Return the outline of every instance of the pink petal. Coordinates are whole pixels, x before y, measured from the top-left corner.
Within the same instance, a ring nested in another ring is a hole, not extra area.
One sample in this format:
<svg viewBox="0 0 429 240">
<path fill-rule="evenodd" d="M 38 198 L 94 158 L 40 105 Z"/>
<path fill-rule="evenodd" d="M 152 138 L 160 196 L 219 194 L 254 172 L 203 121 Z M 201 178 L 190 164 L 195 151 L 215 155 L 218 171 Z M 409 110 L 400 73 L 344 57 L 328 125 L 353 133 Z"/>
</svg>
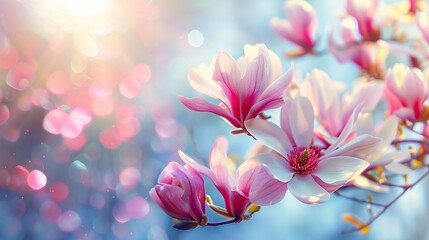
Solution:
<svg viewBox="0 0 429 240">
<path fill-rule="evenodd" d="M 293 77 L 294 73 L 294 66 L 295 65 L 291 64 L 291 68 L 289 71 L 273 81 L 265 90 L 259 98 L 259 99 L 272 98 L 281 97 L 286 89 L 289 85 Z"/>
<path fill-rule="evenodd" d="M 362 113 L 361 114 L 360 113 L 356 122 L 356 134 L 358 135 L 369 134 L 373 134 L 374 128 L 374 119 L 371 113 Z"/>
<path fill-rule="evenodd" d="M 248 197 L 251 186 L 254 184 L 255 179 L 260 172 L 263 168 L 262 164 L 256 161 L 252 160 L 247 160 L 240 165 L 237 170 L 238 177 L 236 187 L 236 191 L 240 193 L 242 195 Z"/>
<path fill-rule="evenodd" d="M 220 116 L 226 119 L 234 126 L 238 128 L 242 128 L 240 122 L 224 109 L 221 107 L 217 105 L 210 103 L 205 100 L 201 98 L 197 98 L 189 99 L 182 96 L 179 96 L 179 100 L 188 108 L 195 111 L 204 112 L 210 112 Z"/>
<path fill-rule="evenodd" d="M 261 95 L 263 91 L 267 88 L 270 83 L 271 71 L 271 66 L 268 57 L 268 53 L 266 49 L 265 50 L 260 48 L 257 57 L 252 61 L 249 64 L 245 75 L 240 83 L 241 94 L 241 98 L 246 101 L 253 103 L 256 101 L 257 97 Z"/>
<path fill-rule="evenodd" d="M 355 126 L 355 122 L 359 113 L 362 108 L 362 104 L 358 104 L 360 105 L 356 106 L 348 120 L 342 131 L 339 135 L 337 139 L 326 151 L 327 154 L 340 146 L 349 138 L 353 131 Z"/>
<path fill-rule="evenodd" d="M 421 11 L 417 13 L 415 18 L 418 27 L 422 33 L 427 42 L 429 43 L 429 18 L 427 13 Z"/>
<path fill-rule="evenodd" d="M 317 24 L 317 20 L 313 9 L 311 5 L 305 1 L 288 1 L 284 3 L 288 15 L 288 19 L 289 19 L 294 30 L 294 34 L 298 36 L 301 40 L 303 42 L 302 47 L 310 49 L 314 46 L 314 42 L 312 36 L 313 33 Z"/>
<path fill-rule="evenodd" d="M 341 156 L 339 157 L 332 157 L 324 159 L 319 164 L 316 170 L 311 174 L 318 177 L 324 182 L 328 184 L 335 185 L 343 185 L 354 177 L 359 175 L 368 167 L 369 163 L 360 159 L 352 157 Z"/>
<path fill-rule="evenodd" d="M 353 185 L 359 188 L 367 189 L 372 191 L 379 192 L 385 192 L 389 191 L 389 187 L 385 186 L 375 182 L 369 180 L 365 177 L 361 176 L 357 176 L 354 178 Z"/>
<path fill-rule="evenodd" d="M 372 82 L 368 83 L 363 83 L 357 86 L 358 90 L 354 90 L 354 93 L 350 96 L 351 100 L 347 105 L 346 109 L 344 111 L 345 116 L 350 115 L 355 107 L 361 103 L 363 103 L 362 109 L 366 111 L 372 111 L 376 106 L 380 100 L 383 95 L 383 84 L 378 82 Z"/>
<path fill-rule="evenodd" d="M 292 26 L 290 21 L 280 19 L 276 17 L 271 20 L 270 25 L 270 26 L 273 30 L 275 32 L 283 38 L 299 46 L 303 46 L 304 45 L 302 41 L 294 32 L 293 26 Z"/>
<path fill-rule="evenodd" d="M 294 173 L 289 167 L 288 163 L 287 163 L 285 158 L 279 156 L 275 153 L 263 153 L 256 156 L 255 157 L 256 160 L 264 165 L 272 176 L 276 179 L 285 183 L 289 181 L 293 177 Z"/>
<path fill-rule="evenodd" d="M 229 189 L 231 189 L 231 185 L 230 180 L 228 166 L 227 147 L 227 140 L 223 137 L 218 137 L 211 150 L 209 163 L 210 161 L 210 168 L 216 178 L 218 184 L 224 186 Z"/>
<path fill-rule="evenodd" d="M 274 124 L 265 120 L 257 119 L 246 120 L 245 124 L 246 128 L 258 141 L 281 154 L 282 156 L 286 156 L 292 148 L 291 144 L 288 139 L 288 138 L 281 128 Z"/>
<path fill-rule="evenodd" d="M 264 111 L 272 109 L 279 107 L 284 104 L 284 101 L 282 97 L 278 97 L 280 98 L 269 98 L 262 100 L 258 101 L 257 103 L 252 106 L 247 116 L 247 120 L 250 119 L 255 118 L 261 113 Z"/>
<path fill-rule="evenodd" d="M 289 191 L 300 201 L 307 204 L 311 204 L 324 202 L 330 200 L 330 195 L 327 191 L 317 184 L 310 174 L 301 175 L 297 173 L 291 180 L 288 184 Z"/>
<path fill-rule="evenodd" d="M 275 204 L 276 203 L 283 199 L 285 194 L 287 190 L 287 184 L 271 177 L 271 175 L 265 171 L 262 171 L 256 178 L 250 190 L 249 197 L 252 203 L 263 206 Z"/>
<path fill-rule="evenodd" d="M 374 161 L 371 165 L 378 166 L 384 166 L 389 164 L 393 162 L 397 162 L 400 161 L 405 160 L 411 157 L 409 150 L 398 150 L 400 151 L 395 151 L 383 154 L 383 155 Z"/>
<path fill-rule="evenodd" d="M 287 135 L 292 136 L 293 140 L 296 146 L 308 146 L 312 143 L 314 124 L 314 114 L 312 105 L 309 100 L 305 97 L 298 96 L 293 100 L 287 100 L 292 102 L 292 104 L 285 104 L 281 110 L 281 123 L 282 129 L 290 133 Z"/>
<path fill-rule="evenodd" d="M 171 185 L 164 184 L 155 186 L 155 190 L 156 194 L 154 192 L 151 196 L 156 203 L 161 202 L 160 207 L 164 206 L 163 210 L 168 214 L 174 218 L 180 219 L 184 219 L 193 220 L 193 217 L 189 213 L 190 210 L 187 202 L 183 201 L 182 198 L 184 191 L 183 189 L 177 186 Z"/>
<path fill-rule="evenodd" d="M 360 158 L 364 159 L 374 153 L 378 148 L 380 140 L 381 139 L 373 137 L 370 135 L 366 134 L 359 136 L 352 140 L 346 144 L 330 151 L 325 154 L 325 155 L 321 157 L 321 160 L 327 158 L 339 156 L 346 156 Z"/>
<path fill-rule="evenodd" d="M 199 92 L 211 97 L 215 99 L 220 99 L 225 102 L 225 97 L 223 96 L 219 82 L 212 80 L 213 72 L 213 70 L 206 66 L 202 65 L 201 65 L 197 68 L 192 68 L 188 73 L 188 79 L 190 84 L 193 88 Z"/>
<path fill-rule="evenodd" d="M 224 91 L 229 99 L 232 99 L 235 93 L 240 91 L 240 85 L 241 77 L 240 72 L 236 63 L 227 53 L 221 52 L 216 55 L 216 61 L 213 75 L 213 79 L 220 82 Z"/>
</svg>

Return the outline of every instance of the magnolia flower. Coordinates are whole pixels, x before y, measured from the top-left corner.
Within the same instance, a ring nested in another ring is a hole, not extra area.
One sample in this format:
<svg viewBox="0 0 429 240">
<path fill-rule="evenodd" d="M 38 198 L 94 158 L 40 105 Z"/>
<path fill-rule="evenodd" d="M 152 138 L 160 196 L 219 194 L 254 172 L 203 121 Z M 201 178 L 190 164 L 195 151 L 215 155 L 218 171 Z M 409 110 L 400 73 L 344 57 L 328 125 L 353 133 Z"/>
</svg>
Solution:
<svg viewBox="0 0 429 240">
<path fill-rule="evenodd" d="M 271 20 L 270 24 L 272 29 L 279 35 L 286 40 L 291 42 L 297 45 L 306 51 L 310 51 L 314 48 L 315 44 L 314 34 L 317 23 L 317 19 L 314 11 L 311 5 L 305 1 L 299 0 L 295 0 L 291 1 L 285 1 L 285 10 L 289 19 L 290 20 L 282 20 L 276 17 Z"/>
<path fill-rule="evenodd" d="M 330 197 L 330 193 L 343 186 L 363 172 L 368 165 L 363 159 L 373 152 L 377 147 L 379 140 L 369 135 L 362 135 L 345 144 L 345 141 L 351 134 L 354 126 L 354 122 L 358 112 L 354 111 L 352 116 L 335 142 L 325 150 L 314 144 L 313 139 L 314 117 L 313 108 L 307 97 L 298 96 L 293 100 L 287 100 L 281 111 L 280 127 L 270 122 L 258 119 L 253 119 L 246 122 L 246 126 L 250 133 L 259 141 L 276 152 L 258 157 L 260 161 L 267 167 L 274 178 L 284 183 L 297 199 L 305 203 L 318 203 L 327 201 Z"/>
<path fill-rule="evenodd" d="M 376 25 L 375 20 L 375 16 L 378 5 L 379 0 L 346 0 L 346 10 L 348 14 L 352 16 L 356 19 L 359 31 L 364 40 L 373 41 L 377 41 L 380 37 L 380 28 Z"/>
<path fill-rule="evenodd" d="M 202 226 L 207 223 L 207 219 L 205 216 L 205 193 L 204 182 L 201 176 L 193 169 L 187 166 L 182 166 L 176 162 L 170 162 L 161 173 L 158 179 L 158 183 L 155 187 L 151 189 L 149 193 L 151 197 L 167 214 L 176 219 L 183 220 L 182 224 L 175 225 L 176 228 L 180 228 L 184 227 L 189 228 L 194 228 L 198 226 Z"/>
<path fill-rule="evenodd" d="M 232 218 L 237 217 L 248 218 L 245 215 L 252 203 L 249 198 L 249 196 L 256 199 L 259 202 L 270 204 L 278 202 L 281 198 L 281 194 L 286 193 L 286 187 L 277 180 L 269 177 L 269 173 L 265 171 L 263 166 L 258 162 L 252 160 L 248 160 L 241 164 L 236 171 L 234 164 L 228 163 L 227 150 L 227 142 L 225 138 L 221 137 L 216 140 L 212 148 L 210 156 L 210 168 L 203 166 L 179 150 L 179 155 L 186 164 L 207 177 L 211 180 L 222 195 L 225 201 L 226 209 L 221 208 L 213 205 L 209 205 L 212 209 L 223 216 Z M 265 191 L 270 189 L 278 189 L 275 191 Z M 258 183 L 254 180 L 258 178 Z"/>
<path fill-rule="evenodd" d="M 330 51 L 336 58 L 340 62 L 352 61 L 364 71 L 375 77 L 380 78 L 384 72 L 385 62 L 389 51 L 383 45 L 376 42 L 369 41 L 363 42 L 360 36 L 355 36 L 356 22 L 350 17 L 345 17 L 341 22 L 341 29 L 342 43 L 335 43 L 332 31 L 329 34 L 328 46 Z"/>
<path fill-rule="evenodd" d="M 348 122 L 354 110 L 357 106 L 361 106 L 363 110 L 370 111 L 375 108 L 375 107 L 381 98 L 383 93 L 383 84 L 376 82 L 360 82 L 356 83 L 351 93 L 346 93 L 341 98 L 341 92 L 338 88 L 338 83 L 334 81 L 323 71 L 316 69 L 307 75 L 300 87 L 300 95 L 308 98 L 314 107 L 315 115 L 323 128 L 322 134 L 327 135 L 330 137 L 338 137 Z"/>
<path fill-rule="evenodd" d="M 423 75 L 423 73 L 420 69 L 414 68 L 411 69 L 405 65 L 401 64 L 395 64 L 393 68 L 388 70 L 385 79 L 385 94 L 388 104 L 389 114 L 394 114 L 403 120 L 418 121 L 422 119 L 424 112 L 424 103 L 429 95 L 429 78 Z"/>
<path fill-rule="evenodd" d="M 227 54 L 223 52 L 218 53 L 216 57 L 214 67 L 210 68 L 205 66 L 201 66 L 193 69 L 189 72 L 189 81 L 192 87 L 196 90 L 220 101 L 219 105 L 208 102 L 201 98 L 188 99 L 184 97 L 180 96 L 179 97 L 183 104 L 191 110 L 203 112 L 210 112 L 218 115 L 224 118 L 229 123 L 245 132 L 244 120 L 255 118 L 266 110 L 278 107 L 283 104 L 282 94 L 290 82 L 293 74 L 291 69 L 286 75 L 281 75 L 281 66 L 280 59 L 270 50 L 263 44 L 258 44 L 254 46 L 246 45 L 244 47 L 245 56 L 236 61 Z"/>
<path fill-rule="evenodd" d="M 412 169 L 401 164 L 400 161 L 404 160 L 410 157 L 409 150 L 405 150 L 389 151 L 391 143 L 395 139 L 398 127 L 398 120 L 394 115 L 386 119 L 376 128 L 374 126 L 374 120 L 371 114 L 367 113 L 361 113 L 358 118 L 356 124 L 356 132 L 357 136 L 365 134 L 370 134 L 380 138 L 380 142 L 377 148 L 365 159 L 370 164 L 367 170 L 370 170 L 378 166 L 384 167 L 387 170 L 396 174 L 404 175 L 412 173 Z M 356 186 L 376 191 L 384 191 L 388 189 L 387 187 L 369 180 L 363 176 L 357 176 L 353 184 Z"/>
</svg>

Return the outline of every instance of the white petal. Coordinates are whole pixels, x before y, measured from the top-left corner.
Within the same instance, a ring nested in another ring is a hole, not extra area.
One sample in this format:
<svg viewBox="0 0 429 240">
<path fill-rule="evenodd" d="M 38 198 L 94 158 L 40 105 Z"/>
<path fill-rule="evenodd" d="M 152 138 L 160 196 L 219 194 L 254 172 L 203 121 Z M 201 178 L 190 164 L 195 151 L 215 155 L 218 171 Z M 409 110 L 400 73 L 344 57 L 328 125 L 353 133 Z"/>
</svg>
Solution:
<svg viewBox="0 0 429 240">
<path fill-rule="evenodd" d="M 288 188 L 293 195 L 299 200 L 304 203 L 311 204 L 316 203 L 320 203 L 329 200 L 330 195 L 327 191 L 317 184 L 310 174 L 302 175 L 296 174 L 291 180 L 288 184 Z"/>
<path fill-rule="evenodd" d="M 376 192 L 385 192 L 389 191 L 389 187 L 385 186 L 375 182 L 369 180 L 365 177 L 361 176 L 358 176 L 354 178 L 353 185 L 359 188 L 367 189 Z"/>
<path fill-rule="evenodd" d="M 399 150 L 401 151 L 397 151 L 386 153 L 379 158 L 370 165 L 378 166 L 382 166 L 390 164 L 391 162 L 404 160 L 410 157 L 410 152 L 407 150 Z"/>
<path fill-rule="evenodd" d="M 356 176 L 360 175 L 367 167 L 369 163 L 360 159 L 352 157 L 341 156 L 339 157 L 334 157 L 325 159 L 319 163 L 318 168 L 311 174 L 320 178 L 324 182 L 328 184 L 337 185 L 342 185 Z"/>
<path fill-rule="evenodd" d="M 293 171 L 289 169 L 288 164 L 284 158 L 279 156 L 275 153 L 264 153 L 255 157 L 256 160 L 266 166 L 268 170 L 272 176 L 280 181 L 284 182 L 288 182 L 293 177 L 294 173 Z"/>
<path fill-rule="evenodd" d="M 313 138 L 314 120 L 314 114 L 313 107 L 311 103 L 307 97 L 298 96 L 294 99 L 294 103 L 288 114 L 287 112 L 282 115 L 283 117 L 287 116 L 289 120 L 289 123 L 295 143 L 299 146 L 309 146 Z"/>
<path fill-rule="evenodd" d="M 245 127 L 258 141 L 281 154 L 282 156 L 286 156 L 292 148 L 289 139 L 283 130 L 275 124 L 265 120 L 259 119 L 253 119 L 245 121 Z"/>
<path fill-rule="evenodd" d="M 387 170 L 396 174 L 405 175 L 414 173 L 412 172 L 414 171 L 410 168 L 406 166 L 399 163 L 393 162 L 391 163 L 385 167 Z"/>
<path fill-rule="evenodd" d="M 360 113 L 356 122 L 356 133 L 357 135 L 368 134 L 372 134 L 374 130 L 374 119 L 371 113 Z"/>
<path fill-rule="evenodd" d="M 276 203 L 283 199 L 285 194 L 287 190 L 287 184 L 276 179 L 271 177 L 266 171 L 264 171 L 257 176 L 250 190 L 249 197 L 252 203 L 263 206 L 267 205 L 271 205 Z"/>
</svg>

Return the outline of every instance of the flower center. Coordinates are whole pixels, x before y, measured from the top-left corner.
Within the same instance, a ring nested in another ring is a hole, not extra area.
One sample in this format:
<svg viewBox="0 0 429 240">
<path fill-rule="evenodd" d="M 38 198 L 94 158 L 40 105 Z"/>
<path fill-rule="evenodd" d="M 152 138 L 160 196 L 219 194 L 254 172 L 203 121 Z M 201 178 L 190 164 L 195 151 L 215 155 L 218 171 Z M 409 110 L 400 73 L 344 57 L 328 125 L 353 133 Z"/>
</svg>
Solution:
<svg viewBox="0 0 429 240">
<path fill-rule="evenodd" d="M 303 147 L 295 147 L 289 152 L 288 157 L 288 161 L 290 166 L 295 173 L 302 174 L 306 174 L 310 173 L 316 169 L 319 163 L 319 158 L 324 155 L 323 154 L 320 147 L 315 146 L 310 146 L 309 148 Z"/>
</svg>

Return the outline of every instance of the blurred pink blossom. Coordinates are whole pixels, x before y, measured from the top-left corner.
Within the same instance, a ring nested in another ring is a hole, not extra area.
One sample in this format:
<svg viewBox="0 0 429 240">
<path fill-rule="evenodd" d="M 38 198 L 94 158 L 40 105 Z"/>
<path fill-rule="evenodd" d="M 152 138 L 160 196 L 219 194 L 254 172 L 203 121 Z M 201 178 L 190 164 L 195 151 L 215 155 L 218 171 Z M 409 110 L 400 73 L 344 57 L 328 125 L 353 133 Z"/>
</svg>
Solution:
<svg viewBox="0 0 429 240">
<path fill-rule="evenodd" d="M 346 9 L 347 13 L 355 18 L 357 22 L 359 32 L 365 41 L 377 41 L 380 37 L 380 28 L 375 21 L 375 14 L 376 16 L 379 0 L 346 0 Z"/>
<path fill-rule="evenodd" d="M 288 20 L 282 20 L 276 17 L 271 20 L 270 25 L 273 30 L 279 35 L 286 40 L 291 42 L 297 45 L 301 48 L 306 52 L 312 51 L 317 41 L 314 38 L 315 29 L 317 25 L 317 19 L 314 11 L 311 5 L 305 1 L 299 0 L 295 0 L 291 1 L 285 1 L 285 10 L 288 16 Z"/>
<path fill-rule="evenodd" d="M 418 121 L 423 119 L 421 119 L 425 113 L 424 108 L 424 104 L 429 95 L 429 81 L 428 72 L 424 75 L 420 69 L 416 68 L 411 69 L 405 65 L 401 64 L 395 64 L 392 69 L 389 69 L 386 74 L 385 81 L 385 96 L 387 100 L 390 115 L 394 114 L 403 120 Z"/>
<path fill-rule="evenodd" d="M 377 148 L 379 140 L 369 135 L 362 135 L 349 142 L 345 142 L 353 130 L 358 111 L 354 111 L 348 122 L 339 136 L 333 144 L 325 150 L 313 144 L 314 112 L 310 101 L 305 97 L 299 96 L 292 100 L 288 99 L 281 110 L 280 127 L 268 121 L 256 119 L 246 121 L 246 126 L 249 131 L 259 141 L 276 152 L 264 154 L 258 157 L 259 161 L 267 167 L 274 178 L 286 184 L 291 193 L 299 200 L 307 204 L 324 202 L 330 199 L 330 193 L 347 184 L 364 171 L 369 164 L 363 160 Z"/>
<path fill-rule="evenodd" d="M 292 79 L 293 69 L 286 74 L 282 75 L 280 59 L 270 50 L 263 44 L 258 44 L 253 46 L 249 45 L 244 46 L 245 55 L 236 61 L 224 52 L 217 53 L 214 66 L 209 67 L 202 65 L 197 68 L 191 69 L 189 73 L 189 82 L 194 89 L 200 92 L 220 101 L 219 105 L 211 103 L 200 97 L 191 99 L 179 96 L 182 103 L 191 110 L 203 112 L 210 112 L 222 117 L 233 126 L 240 129 L 238 132 L 246 132 L 244 121 L 258 117 L 263 111 L 279 107 L 283 102 L 282 95 Z"/>
</svg>

